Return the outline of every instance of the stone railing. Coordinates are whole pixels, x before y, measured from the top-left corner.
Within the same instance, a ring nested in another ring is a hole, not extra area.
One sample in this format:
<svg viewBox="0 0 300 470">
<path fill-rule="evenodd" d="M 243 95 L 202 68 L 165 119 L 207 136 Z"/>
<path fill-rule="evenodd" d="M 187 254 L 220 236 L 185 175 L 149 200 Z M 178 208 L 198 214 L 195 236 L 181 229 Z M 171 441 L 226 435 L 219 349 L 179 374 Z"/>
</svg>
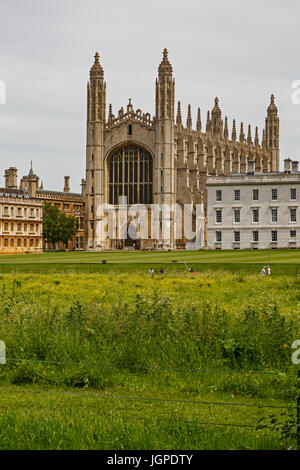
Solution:
<svg viewBox="0 0 300 470">
<path fill-rule="evenodd" d="M 124 109 L 122 108 L 118 111 L 118 115 L 109 114 L 108 122 L 106 124 L 104 128 L 109 129 L 115 126 L 117 126 L 126 121 L 138 122 L 141 124 L 150 128 L 153 128 L 154 124 L 154 120 L 151 117 L 150 113 L 144 113 L 139 109 L 134 111 L 133 107 L 130 102 L 127 106 L 127 112 L 124 112 Z"/>
</svg>

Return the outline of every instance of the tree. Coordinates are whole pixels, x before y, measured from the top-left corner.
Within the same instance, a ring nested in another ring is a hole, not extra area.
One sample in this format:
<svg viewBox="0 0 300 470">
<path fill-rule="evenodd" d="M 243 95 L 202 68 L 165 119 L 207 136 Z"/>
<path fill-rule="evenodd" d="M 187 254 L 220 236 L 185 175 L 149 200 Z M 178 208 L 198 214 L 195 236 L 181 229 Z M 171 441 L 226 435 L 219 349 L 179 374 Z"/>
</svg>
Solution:
<svg viewBox="0 0 300 470">
<path fill-rule="evenodd" d="M 45 203 L 43 210 L 43 237 L 46 241 L 54 246 L 58 242 L 60 241 L 67 245 L 68 241 L 73 238 L 78 229 L 78 222 L 76 218 L 72 216 L 68 216 L 64 213 L 56 206 L 54 206 L 49 203 Z"/>
<path fill-rule="evenodd" d="M 59 229 L 60 233 L 60 240 L 67 246 L 68 241 L 73 239 L 74 236 L 78 230 L 78 219 L 72 216 L 68 216 L 64 213 L 61 213 L 60 220 L 60 225 Z"/>
</svg>

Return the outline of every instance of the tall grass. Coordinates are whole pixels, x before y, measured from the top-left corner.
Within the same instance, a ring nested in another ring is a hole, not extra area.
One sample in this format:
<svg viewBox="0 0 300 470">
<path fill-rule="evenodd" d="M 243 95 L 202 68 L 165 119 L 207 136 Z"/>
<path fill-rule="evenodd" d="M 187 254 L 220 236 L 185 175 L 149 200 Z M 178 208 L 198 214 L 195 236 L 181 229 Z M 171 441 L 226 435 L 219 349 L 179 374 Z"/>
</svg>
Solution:
<svg viewBox="0 0 300 470">
<path fill-rule="evenodd" d="M 81 275 L 55 277 L 39 276 L 2 277 L 0 316 L 0 338 L 6 342 L 8 356 L 12 358 L 40 359 L 46 361 L 81 362 L 130 366 L 136 371 L 135 366 L 185 368 L 206 368 L 254 370 L 291 370 L 290 346 L 299 331 L 299 319 L 292 298 L 299 295 L 298 281 L 294 279 L 290 296 L 287 295 L 292 283 L 284 279 L 265 282 L 253 299 L 253 283 L 261 282 L 245 277 L 242 282 L 234 276 L 211 278 L 207 275 L 195 280 L 187 278 L 160 278 L 153 280 L 141 275 L 101 275 L 89 278 Z M 74 366 L 74 373 L 67 372 L 64 367 L 51 367 L 51 374 L 37 363 L 12 363 L 5 367 L 11 380 L 18 383 L 36 381 L 73 385 L 83 384 L 81 375 L 87 375 L 90 385 L 102 388 L 112 375 L 111 369 L 98 367 L 85 369 Z M 273 283 L 278 290 L 276 299 L 272 298 Z"/>
<path fill-rule="evenodd" d="M 29 387 L 89 389 L 105 393 L 145 396 L 196 399 L 201 396 L 245 400 L 267 400 L 292 401 L 295 395 L 295 371 L 291 361 L 291 343 L 299 337 L 300 329 L 299 313 L 300 283 L 296 278 L 263 279 L 253 276 L 206 272 L 191 279 L 188 274 L 169 274 L 152 279 L 145 274 L 122 274 L 114 272 L 108 274 L 90 275 L 5 275 L 0 278 L 0 339 L 6 342 L 8 362 L 0 370 L 1 383 Z M 186 448 L 193 448 L 194 441 L 186 436 L 197 432 L 197 423 L 184 425 L 180 441 L 180 426 L 175 427 L 168 417 L 168 424 L 153 423 L 154 414 L 149 412 L 144 418 L 152 419 L 150 434 L 142 430 L 145 424 L 124 424 L 124 417 L 117 418 L 110 431 L 116 439 L 118 427 L 126 437 L 129 428 L 140 430 L 130 442 L 124 437 L 120 448 L 145 448 L 153 446 L 174 448 L 186 445 L 184 439 L 189 439 Z M 28 410 L 16 412 L 22 429 L 31 419 L 33 442 L 39 442 L 38 448 L 59 447 L 59 435 L 66 430 L 60 418 L 52 416 L 58 428 L 55 439 L 48 445 L 37 437 L 42 432 L 39 412 L 28 416 Z M 221 431 L 215 434 L 209 429 L 203 428 L 197 442 L 207 448 L 221 448 Z M 3 425 L 10 429 L 13 417 L 12 411 L 1 415 L 0 440 L 6 441 Z M 89 432 L 85 416 L 81 425 L 87 434 L 81 448 L 98 448 Z M 276 447 L 274 438 L 266 431 L 256 449 Z M 277 371 L 281 374 L 268 376 L 237 372 L 243 371 Z M 102 437 L 102 449 L 110 441 L 100 429 L 99 420 L 93 424 Z M 64 443 L 64 448 L 73 448 L 79 437 L 71 433 L 69 444 Z M 241 447 L 242 432 L 236 438 L 236 448 Z M 233 429 L 228 438 L 231 444 L 237 434 Z M 21 448 L 31 448 L 27 440 L 23 438 Z M 12 443 L 17 438 L 11 430 Z M 203 369 L 216 372 L 204 374 Z M 232 413 L 225 418 L 231 421 Z"/>
</svg>

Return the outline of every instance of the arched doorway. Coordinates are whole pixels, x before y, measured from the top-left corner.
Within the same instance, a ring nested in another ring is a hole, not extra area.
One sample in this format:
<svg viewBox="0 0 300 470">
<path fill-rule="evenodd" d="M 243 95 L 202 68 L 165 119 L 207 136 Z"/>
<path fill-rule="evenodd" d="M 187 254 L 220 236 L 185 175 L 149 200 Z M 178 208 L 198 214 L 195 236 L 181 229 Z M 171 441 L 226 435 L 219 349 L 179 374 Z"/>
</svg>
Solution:
<svg viewBox="0 0 300 470">
<path fill-rule="evenodd" d="M 135 144 L 126 144 L 112 152 L 111 156 L 108 159 L 108 198 L 109 204 L 118 205 L 120 197 L 127 196 L 127 204 L 151 204 L 153 201 L 153 160 L 151 154 L 144 148 Z"/>
<path fill-rule="evenodd" d="M 127 237 L 124 242 L 125 247 L 132 247 L 136 249 L 140 249 L 140 240 L 137 235 L 136 227 L 132 224 L 129 224 L 127 227 L 127 232 L 126 230 Z"/>
<path fill-rule="evenodd" d="M 127 222 L 125 229 L 125 234 L 124 232 L 122 228 L 121 227 L 121 231 L 123 234 L 124 239 L 123 237 L 121 240 L 117 240 L 116 244 L 116 248 L 119 249 L 127 248 L 140 249 L 141 247 L 141 241 L 139 237 L 138 238 L 137 228 L 135 224 L 131 221 Z"/>
</svg>

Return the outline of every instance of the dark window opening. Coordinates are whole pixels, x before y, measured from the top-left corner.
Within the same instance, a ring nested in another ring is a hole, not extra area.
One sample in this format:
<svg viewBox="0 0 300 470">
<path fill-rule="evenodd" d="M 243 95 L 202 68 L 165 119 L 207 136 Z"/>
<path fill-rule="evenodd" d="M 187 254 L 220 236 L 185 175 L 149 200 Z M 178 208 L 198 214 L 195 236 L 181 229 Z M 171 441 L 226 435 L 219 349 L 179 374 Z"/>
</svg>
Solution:
<svg viewBox="0 0 300 470">
<path fill-rule="evenodd" d="M 109 199 L 109 204 L 118 205 L 120 196 L 127 196 L 127 204 L 137 204 L 135 203 L 151 204 L 153 201 L 152 184 L 153 180 L 153 164 L 152 157 L 148 151 L 136 145 L 129 144 L 116 150 L 111 157 L 108 164 L 109 177 L 108 175 L 109 191 L 108 190 Z"/>
</svg>

